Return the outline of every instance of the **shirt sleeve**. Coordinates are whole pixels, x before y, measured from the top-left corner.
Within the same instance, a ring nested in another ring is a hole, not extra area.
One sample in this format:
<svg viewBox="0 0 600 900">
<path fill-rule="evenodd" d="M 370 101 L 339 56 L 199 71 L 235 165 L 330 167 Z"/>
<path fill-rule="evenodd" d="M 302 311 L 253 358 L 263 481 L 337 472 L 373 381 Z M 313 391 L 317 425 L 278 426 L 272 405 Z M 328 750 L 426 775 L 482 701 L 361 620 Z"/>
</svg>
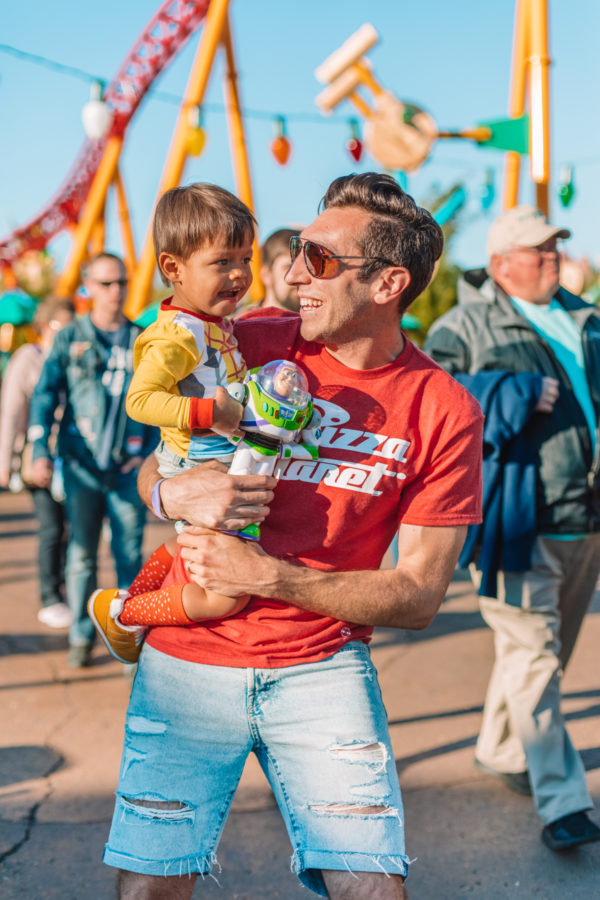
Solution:
<svg viewBox="0 0 600 900">
<path fill-rule="evenodd" d="M 33 445 L 33 460 L 52 456 L 49 447 L 50 436 L 54 423 L 56 410 L 61 404 L 61 399 L 67 392 L 67 383 L 66 372 L 69 359 L 68 352 L 68 337 L 63 333 L 69 330 L 67 328 L 55 336 L 53 346 L 43 365 L 40 377 L 32 396 L 31 402 L 28 435 L 28 439 Z"/>
<path fill-rule="evenodd" d="M 402 493 L 398 521 L 413 525 L 451 526 L 475 524 L 481 522 L 482 508 L 482 455 L 483 417 L 477 404 L 473 403 L 476 413 L 462 426 L 449 418 L 438 430 L 431 443 L 432 449 L 425 467 L 420 477 L 407 486 Z"/>
<path fill-rule="evenodd" d="M 21 436 L 27 424 L 30 398 L 28 391 L 27 369 L 32 362 L 28 346 L 16 351 L 8 365 L 3 380 L 0 407 L 0 471 L 10 471 L 14 452 L 22 448 L 16 448 L 17 438 Z"/>
</svg>

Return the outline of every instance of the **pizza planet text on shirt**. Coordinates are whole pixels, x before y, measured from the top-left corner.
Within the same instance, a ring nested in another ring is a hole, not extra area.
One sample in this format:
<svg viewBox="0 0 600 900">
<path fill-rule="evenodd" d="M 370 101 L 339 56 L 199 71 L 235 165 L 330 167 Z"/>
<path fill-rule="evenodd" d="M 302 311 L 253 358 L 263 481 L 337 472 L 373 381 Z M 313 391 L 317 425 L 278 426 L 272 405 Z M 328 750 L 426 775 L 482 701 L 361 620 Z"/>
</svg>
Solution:
<svg viewBox="0 0 600 900">
<path fill-rule="evenodd" d="M 274 475 L 280 480 L 299 481 L 315 484 L 322 482 L 328 486 L 379 496 L 382 492 L 376 488 L 385 477 L 404 479 L 406 474 L 389 468 L 386 463 L 376 462 L 372 465 L 348 462 L 323 455 L 324 448 L 337 449 L 356 452 L 362 457 L 376 457 L 405 464 L 410 441 L 400 438 L 340 426 L 351 417 L 341 406 L 314 397 L 314 402 L 323 419 L 318 460 L 300 460 L 296 459 L 280 460 Z"/>
</svg>

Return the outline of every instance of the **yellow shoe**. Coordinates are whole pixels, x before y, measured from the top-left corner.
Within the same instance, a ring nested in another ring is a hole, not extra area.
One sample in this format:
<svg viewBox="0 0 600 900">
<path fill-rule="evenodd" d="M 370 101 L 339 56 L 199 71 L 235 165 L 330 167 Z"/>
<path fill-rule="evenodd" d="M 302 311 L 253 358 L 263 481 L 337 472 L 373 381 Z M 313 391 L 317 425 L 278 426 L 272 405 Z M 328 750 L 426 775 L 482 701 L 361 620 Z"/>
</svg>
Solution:
<svg viewBox="0 0 600 900">
<path fill-rule="evenodd" d="M 116 589 L 96 590 L 91 596 L 88 602 L 88 611 L 99 635 L 112 655 L 121 662 L 130 664 L 138 661 L 146 630 L 143 626 L 125 626 L 118 622 L 118 616 L 122 611 L 124 602 L 129 596 L 127 591 Z"/>
</svg>

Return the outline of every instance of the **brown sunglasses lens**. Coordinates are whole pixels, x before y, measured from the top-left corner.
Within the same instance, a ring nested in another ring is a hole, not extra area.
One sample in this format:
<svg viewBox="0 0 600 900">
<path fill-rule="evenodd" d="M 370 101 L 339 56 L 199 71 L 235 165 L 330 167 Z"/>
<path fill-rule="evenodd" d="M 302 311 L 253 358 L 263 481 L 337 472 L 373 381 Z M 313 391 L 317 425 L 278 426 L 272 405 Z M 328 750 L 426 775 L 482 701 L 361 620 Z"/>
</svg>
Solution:
<svg viewBox="0 0 600 900">
<path fill-rule="evenodd" d="M 314 277 L 319 278 L 322 276 L 325 266 L 325 255 L 319 245 L 309 241 L 304 242 L 304 254 L 308 270 Z"/>
<path fill-rule="evenodd" d="M 313 277 L 320 278 L 323 274 L 327 257 L 320 246 L 314 242 L 308 241 L 302 242 L 300 238 L 295 236 L 290 239 L 290 253 L 292 264 L 296 259 L 302 250 L 303 251 L 305 264 L 309 272 Z"/>
</svg>

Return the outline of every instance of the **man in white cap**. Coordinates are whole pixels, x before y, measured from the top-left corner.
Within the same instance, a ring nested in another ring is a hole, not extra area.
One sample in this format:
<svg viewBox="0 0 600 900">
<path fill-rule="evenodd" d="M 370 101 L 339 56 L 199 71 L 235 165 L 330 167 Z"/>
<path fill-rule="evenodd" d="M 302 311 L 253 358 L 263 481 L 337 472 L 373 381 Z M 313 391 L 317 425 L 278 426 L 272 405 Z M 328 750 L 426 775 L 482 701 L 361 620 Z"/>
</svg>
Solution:
<svg viewBox="0 0 600 900">
<path fill-rule="evenodd" d="M 600 839 L 600 828 L 586 815 L 592 804 L 581 759 L 571 743 L 560 708 L 560 681 L 594 592 L 600 570 L 600 455 L 597 436 L 600 413 L 600 315 L 597 309 L 559 286 L 559 239 L 571 237 L 568 230 L 550 225 L 541 212 L 530 206 L 518 206 L 503 213 L 491 226 L 488 239 L 488 269 L 467 272 L 459 287 L 459 305 L 438 320 L 431 329 L 424 349 L 477 397 L 487 418 L 484 434 L 484 525 L 470 527 L 460 564 L 470 564 L 479 589 L 482 615 L 494 632 L 496 658 L 486 698 L 475 758 L 476 767 L 521 794 L 532 794 L 543 825 L 542 841 L 555 851 Z"/>
</svg>

